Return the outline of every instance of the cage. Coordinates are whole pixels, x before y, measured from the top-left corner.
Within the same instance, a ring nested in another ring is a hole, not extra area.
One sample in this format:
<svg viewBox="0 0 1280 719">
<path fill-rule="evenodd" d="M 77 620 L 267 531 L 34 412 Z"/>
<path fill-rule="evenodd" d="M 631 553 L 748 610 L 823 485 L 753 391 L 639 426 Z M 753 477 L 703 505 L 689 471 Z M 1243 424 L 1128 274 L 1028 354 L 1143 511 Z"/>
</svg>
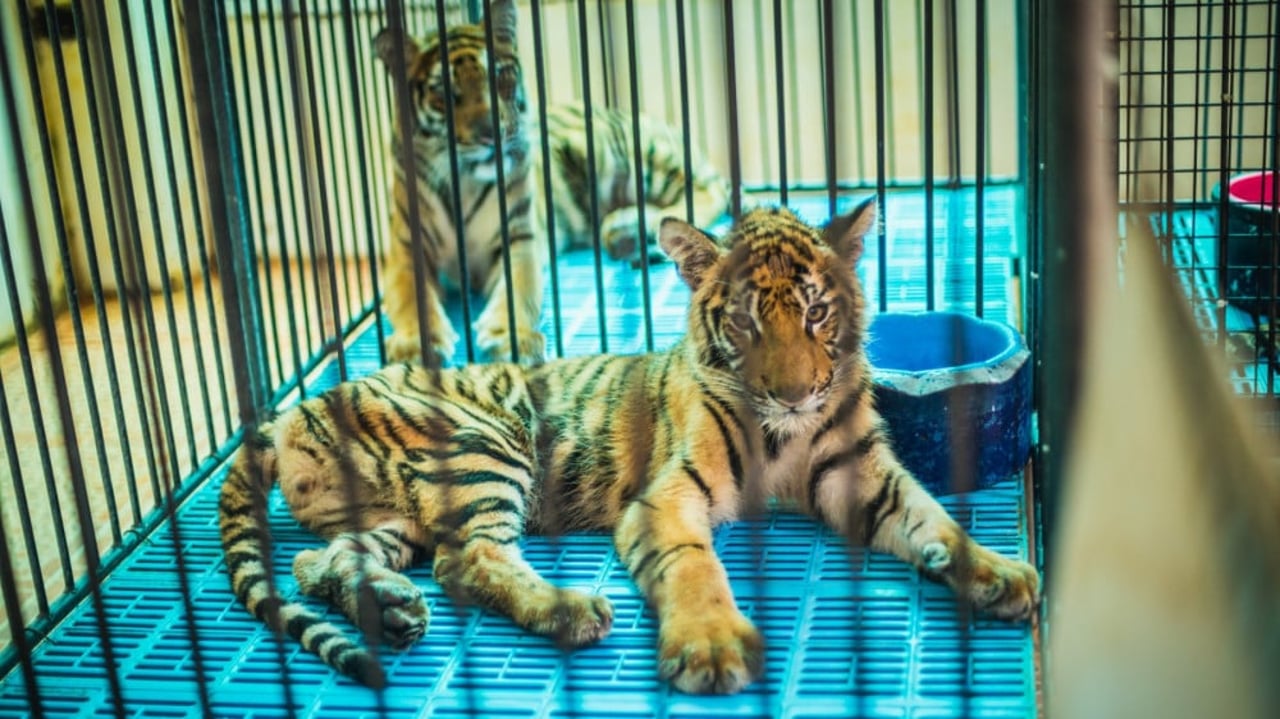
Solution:
<svg viewBox="0 0 1280 719">
<path fill-rule="evenodd" d="M 427 634 L 405 653 L 379 653 L 389 686 L 378 693 L 358 686 L 248 614 L 232 592 L 218 527 L 219 492 L 232 458 L 266 416 L 384 367 L 397 326 L 384 307 L 397 201 L 397 173 L 413 177 L 422 158 L 393 149 L 420 128 L 397 120 L 420 99 L 401 67 L 379 61 L 378 32 L 390 27 L 393 58 L 411 41 L 493 16 L 495 3 L 457 0 L 246 0 L 108 4 L 31 0 L 4 7 L 3 291 L 0 408 L 6 478 L 0 484 L 1 712 L 18 716 L 704 716 L 1034 716 L 1042 713 L 1041 623 L 1009 624 L 973 614 L 952 593 L 891 556 L 852 546 L 817 522 L 775 506 L 716 529 L 712 540 L 740 609 L 764 634 L 763 675 L 739 694 L 712 698 L 681 693 L 658 675 L 657 621 L 607 532 L 525 537 L 524 558 L 553 584 L 606 596 L 614 607 L 612 632 L 600 643 L 569 653 L 492 612 L 452 601 L 424 565 L 407 571 L 432 610 Z M 1045 448 L 1061 438 L 1072 384 L 1070 344 L 1069 304 L 1085 283 L 1054 261 L 1068 243 L 1055 219 L 1072 211 L 1072 188 L 1055 171 L 1073 136 L 1051 118 L 1068 93 L 1054 54 L 1063 40 L 1049 0 L 923 0 L 901 1 L 520 0 L 516 40 L 528 109 L 525 141 L 551 156 L 545 109 L 568 104 L 587 116 L 612 113 L 628 142 L 618 149 L 584 131 L 584 150 L 627 157 L 613 191 L 639 197 L 656 174 L 644 161 L 642 115 L 671 128 L 683 177 L 693 176 L 695 150 L 725 181 L 724 209 L 702 228 L 721 236 L 749 207 L 782 205 L 820 226 L 873 196 L 881 213 L 857 269 L 871 312 L 973 317 L 1026 337 L 1026 432 L 1003 476 L 978 482 L 979 435 L 964 420 L 965 393 L 941 399 L 953 421 L 924 440 L 946 449 L 951 470 L 936 491 L 950 514 L 986 547 L 1044 568 L 1044 537 L 1055 521 L 1055 458 Z M 1121 3 L 1112 19 L 1119 76 L 1111 99 L 1121 243 L 1157 241 L 1185 290 L 1207 339 L 1230 358 L 1235 387 L 1275 415 L 1276 221 L 1266 178 L 1277 169 L 1276 48 L 1280 17 L 1274 2 Z M 675 266 L 639 237 L 634 261 L 611 258 L 604 234 L 606 193 L 585 191 L 587 239 L 574 248 L 549 244 L 539 325 L 549 358 L 666 351 L 685 333 L 690 294 Z M 435 320 L 460 332 L 454 351 L 419 357 L 457 368 L 492 359 L 474 325 L 490 300 L 464 269 Z M 285 598 L 302 596 L 289 567 L 296 552 L 324 546 L 293 519 L 278 492 L 270 496 L 271 572 Z M 511 285 L 518 226 L 501 221 L 492 270 Z M 438 162 L 458 186 L 460 144 L 453 118 Z M 446 191 L 440 212 L 458 225 L 472 206 Z M 958 323 L 940 322 L 943 361 L 958 343 Z M 1261 177 L 1243 190 L 1244 221 L 1231 190 L 1240 175 Z M 436 268 L 411 260 L 415 294 Z M 695 220 L 692 189 L 668 213 Z M 462 97 L 446 84 L 441 112 L 452 118 Z M 556 233 L 555 191 L 544 193 L 548 234 Z M 410 247 L 425 241 L 430 228 L 408 222 Z M 505 215 L 504 163 L 491 163 Z M 459 265 L 482 261 L 460 236 Z M 514 317 L 513 293 L 497 300 Z"/>
</svg>

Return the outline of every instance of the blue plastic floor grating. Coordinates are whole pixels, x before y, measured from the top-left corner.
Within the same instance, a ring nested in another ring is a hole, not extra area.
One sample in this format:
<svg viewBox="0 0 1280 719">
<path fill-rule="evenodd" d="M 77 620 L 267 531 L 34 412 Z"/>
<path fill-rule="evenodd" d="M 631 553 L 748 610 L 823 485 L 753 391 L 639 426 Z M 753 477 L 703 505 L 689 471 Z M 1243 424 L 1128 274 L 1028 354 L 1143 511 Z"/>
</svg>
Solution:
<svg viewBox="0 0 1280 719">
<path fill-rule="evenodd" d="M 432 613 L 429 634 L 407 652 L 383 656 L 390 688 L 378 695 L 336 675 L 290 640 L 281 644 L 237 603 L 230 592 L 218 544 L 216 508 L 220 474 L 193 495 L 176 516 L 129 556 L 102 586 L 106 619 L 127 718 L 200 716 L 199 686 L 204 685 L 215 717 L 287 717 L 285 686 L 289 687 L 296 716 L 327 717 L 697 717 L 1027 717 L 1036 715 L 1031 629 L 982 619 L 962 625 L 951 593 L 890 556 L 854 550 L 804 517 L 782 513 L 719 528 L 714 539 L 743 611 L 761 628 L 767 640 L 766 677 L 733 697 L 692 697 L 673 691 L 656 677 L 655 621 L 603 534 L 527 539 L 524 550 L 531 564 L 556 584 L 605 594 L 616 606 L 613 633 L 593 647 L 567 654 L 495 615 L 457 607 L 436 587 L 425 565 L 409 572 L 429 597 Z M 44 713 L 50 716 L 116 716 L 95 613 L 86 601 L 38 648 L 35 660 Z M 1007 555 L 1026 557 L 1028 535 L 1020 480 L 998 488 L 944 498 L 944 503 L 978 540 Z M 593 261 L 569 255 L 560 264 L 566 350 L 596 351 Z M 274 569 L 283 593 L 298 596 L 289 566 L 296 551 L 320 545 L 288 516 L 278 492 L 273 495 Z M 652 270 L 656 346 L 664 346 L 679 333 L 684 299 L 669 264 Z M 31 710 L 19 670 L 0 682 L 0 716 L 29 716 Z M 353 343 L 346 358 L 353 374 L 365 374 L 378 366 L 375 335 L 366 329 Z M 181 551 L 194 613 L 183 610 L 176 546 Z M 619 327 L 618 352 L 639 349 L 636 338 Z M 319 389 L 336 381 L 336 369 L 329 367 L 313 385 Z M 614 317 L 638 310 L 630 294 Z M 630 272 L 609 267 L 608 283 Z M 204 670 L 203 682 L 196 676 L 197 658 Z"/>
</svg>

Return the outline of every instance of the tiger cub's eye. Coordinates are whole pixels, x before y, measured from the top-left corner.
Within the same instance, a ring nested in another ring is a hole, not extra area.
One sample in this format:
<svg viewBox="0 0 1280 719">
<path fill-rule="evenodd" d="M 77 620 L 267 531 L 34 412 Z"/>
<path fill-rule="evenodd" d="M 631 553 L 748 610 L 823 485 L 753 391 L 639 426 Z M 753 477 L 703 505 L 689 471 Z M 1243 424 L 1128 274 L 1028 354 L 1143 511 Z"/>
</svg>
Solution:
<svg viewBox="0 0 1280 719">
<path fill-rule="evenodd" d="M 729 313 L 728 318 L 731 324 L 737 329 L 743 332 L 748 332 L 753 329 L 754 323 L 749 312 L 738 310 Z"/>
<path fill-rule="evenodd" d="M 806 321 L 811 324 L 816 324 L 825 319 L 828 315 L 829 309 L 827 304 L 823 303 L 816 303 L 809 306 L 806 311 Z"/>
</svg>

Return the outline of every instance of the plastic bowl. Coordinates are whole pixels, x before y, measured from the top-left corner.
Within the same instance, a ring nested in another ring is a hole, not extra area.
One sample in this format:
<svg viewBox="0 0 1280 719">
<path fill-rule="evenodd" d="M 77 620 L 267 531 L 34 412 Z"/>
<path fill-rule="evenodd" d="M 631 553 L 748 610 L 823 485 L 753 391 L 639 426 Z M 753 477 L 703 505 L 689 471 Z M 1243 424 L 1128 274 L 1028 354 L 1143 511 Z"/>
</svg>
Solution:
<svg viewBox="0 0 1280 719">
<path fill-rule="evenodd" d="M 1228 182 L 1225 224 L 1227 231 L 1227 277 L 1226 300 L 1255 314 L 1266 313 L 1275 292 L 1271 269 L 1274 239 L 1280 226 L 1280 211 L 1275 191 L 1277 184 L 1277 172 L 1254 172 L 1231 177 Z M 1213 193 L 1215 208 L 1221 213 L 1221 187 L 1215 187 Z M 1220 227 L 1225 218 L 1219 217 Z"/>
<path fill-rule="evenodd" d="M 952 312 L 884 313 L 875 316 L 870 325 L 867 353 L 872 366 L 878 408 L 888 424 L 892 445 L 907 469 L 934 494 L 943 494 L 961 489 L 984 489 L 1014 476 L 1023 469 L 1031 448 L 1031 393 L 1030 354 L 1020 334 L 1010 325 Z M 970 431 L 971 447 L 958 447 L 952 439 L 953 413 L 961 415 L 953 419 Z M 968 471 L 954 465 L 958 462 L 969 462 Z M 966 480 L 973 483 L 968 487 L 957 486 Z"/>
</svg>

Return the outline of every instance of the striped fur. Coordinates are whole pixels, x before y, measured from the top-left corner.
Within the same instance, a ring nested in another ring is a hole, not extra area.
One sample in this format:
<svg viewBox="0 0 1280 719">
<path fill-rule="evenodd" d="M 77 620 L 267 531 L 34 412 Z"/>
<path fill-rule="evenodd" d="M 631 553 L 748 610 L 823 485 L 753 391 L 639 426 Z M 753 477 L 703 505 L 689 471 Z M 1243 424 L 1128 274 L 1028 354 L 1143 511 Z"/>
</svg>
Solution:
<svg viewBox="0 0 1280 719">
<path fill-rule="evenodd" d="M 545 338 L 538 330 L 545 271 L 550 257 L 547 228 L 553 225 L 556 249 L 590 247 L 594 239 L 590 197 L 597 196 L 602 247 L 613 258 L 638 255 L 641 214 L 650 243 L 663 216 L 685 214 L 685 185 L 693 186 L 693 223 L 712 224 L 728 207 L 728 186 L 705 159 L 693 152 L 692 177 L 685 176 L 681 133 L 657 122 L 641 117 L 644 194 L 637 200 L 631 114 L 597 107 L 592 112 L 593 164 L 588 162 L 587 125 L 582 105 L 546 107 L 551 185 L 544 187 L 540 116 L 528 103 L 516 45 L 516 8 L 510 0 L 494 0 L 489 11 L 493 27 L 494 58 L 488 57 L 485 25 L 453 26 L 447 35 L 462 218 L 468 285 L 486 296 L 486 305 L 475 322 L 476 345 L 485 359 L 510 359 L 512 342 L 510 320 L 515 319 L 515 348 L 522 363 L 538 363 L 545 357 Z M 436 361 L 451 359 L 459 336 L 444 311 L 440 296 L 447 286 L 462 286 L 453 204 L 454 195 L 441 45 L 437 38 L 403 38 L 404 56 L 399 55 L 395 36 L 386 29 L 374 40 L 378 55 L 394 76 L 396 67 L 403 62 L 413 103 L 413 182 L 406 181 L 400 132 L 394 136 L 391 235 L 385 259 L 385 308 L 395 331 L 388 341 L 388 357 L 394 362 L 421 357 L 418 311 L 419 291 L 427 313 L 427 341 Z M 426 274 L 419 290 L 413 263 L 411 226 L 422 228 Z M 502 258 L 504 224 L 510 246 L 512 304 L 508 308 L 506 279 Z M 504 211 L 497 189 L 496 136 L 501 137 Z M 496 78 L 498 107 L 491 107 L 490 73 Z M 554 218 L 546 218 L 546 192 L 552 196 Z M 661 257 L 655 246 L 649 254 Z"/>
<path fill-rule="evenodd" d="M 605 599 L 554 588 L 533 572 L 520 556 L 519 541 L 526 531 L 611 530 L 620 556 L 659 618 L 659 672 L 684 691 L 728 693 L 743 687 L 761 672 L 762 637 L 736 607 L 724 569 L 712 548 L 712 526 L 737 518 L 771 496 L 808 513 L 854 540 L 897 555 L 953 588 L 978 607 L 1004 619 L 1028 619 L 1038 602 L 1038 577 L 1033 567 L 998 555 L 974 543 L 897 461 L 875 408 L 863 347 L 864 298 L 852 268 L 876 216 L 869 202 L 819 233 L 785 210 L 756 209 L 742 218 L 721 245 L 677 219 L 662 224 L 660 240 L 693 291 L 686 336 L 666 352 L 632 356 L 603 355 L 553 361 L 535 368 L 496 363 L 440 371 L 403 363 L 339 387 L 282 415 L 244 450 L 223 489 L 223 537 L 235 592 L 255 614 L 288 631 L 338 669 L 369 682 L 377 666 L 325 623 L 274 597 L 265 571 L 263 505 L 271 477 L 278 477 L 294 517 L 332 542 L 326 550 L 303 552 L 293 565 L 303 591 L 325 598 L 372 634 L 404 647 L 424 631 L 427 613 L 417 592 L 398 571 L 418 557 L 433 557 L 436 578 L 452 595 L 510 616 L 517 624 L 573 647 L 597 641 L 610 629 L 612 610 Z"/>
</svg>

